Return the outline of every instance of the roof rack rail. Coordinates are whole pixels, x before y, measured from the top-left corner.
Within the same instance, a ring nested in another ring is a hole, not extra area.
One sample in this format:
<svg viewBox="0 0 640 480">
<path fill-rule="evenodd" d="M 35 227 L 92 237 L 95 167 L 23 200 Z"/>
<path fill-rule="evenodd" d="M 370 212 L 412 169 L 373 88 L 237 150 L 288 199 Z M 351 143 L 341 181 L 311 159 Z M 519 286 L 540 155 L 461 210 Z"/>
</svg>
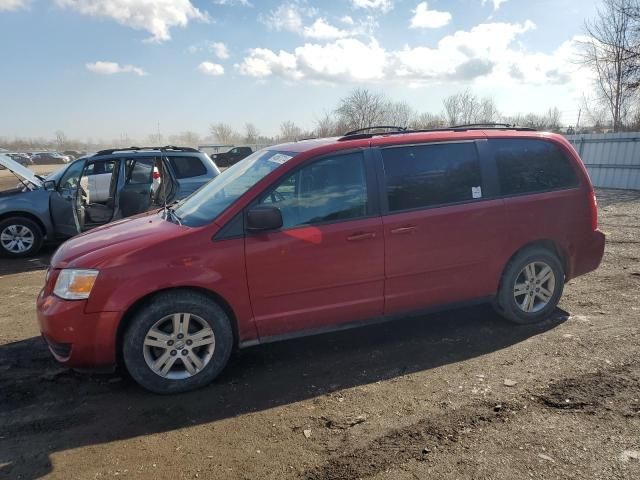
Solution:
<svg viewBox="0 0 640 480">
<path fill-rule="evenodd" d="M 392 129 L 395 131 L 402 132 L 407 130 L 407 128 L 398 126 L 388 125 L 382 125 L 378 126 L 371 126 L 353 130 L 346 133 L 342 136 L 348 136 L 353 135 L 372 130 L 387 129 Z"/>
<path fill-rule="evenodd" d="M 383 132 L 370 132 L 373 130 L 379 130 L 383 129 L 390 130 L 383 134 L 396 134 L 405 133 L 408 131 L 407 127 L 394 126 L 390 125 L 382 125 L 380 126 L 374 126 L 366 127 L 346 132 L 343 136 L 338 139 L 338 141 L 350 140 L 366 138 L 370 138 Z"/>
<path fill-rule="evenodd" d="M 124 152 L 131 151 L 135 152 L 140 151 L 151 151 L 155 150 L 162 151 L 168 151 L 191 152 L 200 152 L 197 149 L 189 147 L 181 147 L 170 145 L 160 147 L 138 147 L 134 146 L 128 147 L 107 149 L 96 152 L 95 156 L 96 155 L 108 155 L 113 154 L 117 152 Z"/>
<path fill-rule="evenodd" d="M 337 140 L 342 141 L 369 138 L 378 135 L 392 135 L 414 133 L 439 132 L 452 131 L 486 130 L 491 129 L 506 129 L 520 131 L 536 131 L 535 128 L 512 125 L 504 123 L 480 123 L 476 124 L 468 124 L 426 129 L 411 129 L 399 127 L 370 127 L 347 133 Z M 363 133 L 368 130 L 382 128 L 395 128 L 398 130 L 381 133 L 381 132 Z"/>
<path fill-rule="evenodd" d="M 470 128 L 481 128 L 479 127 L 488 128 L 510 128 L 516 126 L 511 124 L 506 123 L 486 122 L 479 122 L 477 123 L 473 123 L 456 125 L 451 127 L 455 129 Z"/>
</svg>

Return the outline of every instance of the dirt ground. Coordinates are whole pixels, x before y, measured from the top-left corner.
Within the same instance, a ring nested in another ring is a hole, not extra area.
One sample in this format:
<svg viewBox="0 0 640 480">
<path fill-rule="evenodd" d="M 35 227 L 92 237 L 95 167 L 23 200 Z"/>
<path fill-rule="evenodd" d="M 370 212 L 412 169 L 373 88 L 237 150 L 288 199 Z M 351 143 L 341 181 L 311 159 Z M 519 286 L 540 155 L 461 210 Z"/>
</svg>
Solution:
<svg viewBox="0 0 640 480">
<path fill-rule="evenodd" d="M 487 307 L 476 307 L 332 334 L 250 348 L 236 354 L 222 377 L 208 388 L 192 393 L 168 397 L 148 394 L 120 375 L 88 376 L 57 368 L 38 336 L 34 306 L 51 250 L 34 259 L 0 263 L 0 477 L 76 479 L 124 478 L 307 479 L 640 479 L 640 192 L 599 191 L 601 227 L 608 234 L 605 260 L 598 271 L 569 282 L 555 319 L 538 326 L 516 327 L 504 322 Z"/>
</svg>

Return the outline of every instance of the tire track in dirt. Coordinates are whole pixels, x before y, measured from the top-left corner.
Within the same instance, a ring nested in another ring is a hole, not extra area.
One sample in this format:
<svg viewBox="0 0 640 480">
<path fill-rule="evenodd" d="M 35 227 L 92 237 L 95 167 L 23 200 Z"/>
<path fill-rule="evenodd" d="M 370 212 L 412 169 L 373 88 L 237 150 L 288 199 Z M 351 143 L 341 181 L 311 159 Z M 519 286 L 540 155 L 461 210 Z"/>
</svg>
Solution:
<svg viewBox="0 0 640 480">
<path fill-rule="evenodd" d="M 443 455 L 457 443 L 461 436 L 488 426 L 499 428 L 510 423 L 523 420 L 522 413 L 531 414 L 536 405 L 553 415 L 562 412 L 579 412 L 594 414 L 603 409 L 628 417 L 640 416 L 640 406 L 636 400 L 640 389 L 640 365 L 626 365 L 624 366 L 564 379 L 552 383 L 539 392 L 526 392 L 520 397 L 523 401 L 535 399 L 537 403 L 528 403 L 529 409 L 524 410 L 519 402 L 485 402 L 481 405 L 473 404 L 449 414 L 426 418 L 406 427 L 392 431 L 375 439 L 362 447 L 352 449 L 303 474 L 304 480 L 333 480 L 370 477 L 413 460 L 424 461 L 434 450 Z M 614 405 L 605 405 L 605 401 L 614 399 Z M 433 455 L 430 460 L 438 459 Z"/>
</svg>

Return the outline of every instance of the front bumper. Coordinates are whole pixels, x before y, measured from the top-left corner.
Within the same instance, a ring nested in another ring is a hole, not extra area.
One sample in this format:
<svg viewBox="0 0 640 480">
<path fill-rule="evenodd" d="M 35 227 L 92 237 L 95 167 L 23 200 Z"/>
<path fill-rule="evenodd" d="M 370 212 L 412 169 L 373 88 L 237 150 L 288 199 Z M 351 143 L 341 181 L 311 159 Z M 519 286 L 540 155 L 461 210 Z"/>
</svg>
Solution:
<svg viewBox="0 0 640 480">
<path fill-rule="evenodd" d="M 85 312 L 86 301 L 68 301 L 42 291 L 37 301 L 37 313 L 40 330 L 49 347 L 50 351 L 56 360 L 62 365 L 75 368 L 98 369 L 113 367 L 116 363 L 116 347 L 117 327 L 121 316 L 120 312 L 107 312 L 89 313 Z"/>
</svg>

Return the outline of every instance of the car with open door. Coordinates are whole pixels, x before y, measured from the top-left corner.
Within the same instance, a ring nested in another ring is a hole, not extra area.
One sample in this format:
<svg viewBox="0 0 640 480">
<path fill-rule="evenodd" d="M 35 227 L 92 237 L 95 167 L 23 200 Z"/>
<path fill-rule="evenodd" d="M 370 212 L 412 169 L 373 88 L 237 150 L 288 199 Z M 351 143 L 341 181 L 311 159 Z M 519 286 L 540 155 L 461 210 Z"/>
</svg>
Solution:
<svg viewBox="0 0 640 480">
<path fill-rule="evenodd" d="M 342 137 L 293 142 L 260 150 L 234 165 L 178 205 L 93 230 L 62 245 L 51 260 L 51 266 L 37 305 L 40 328 L 56 361 L 73 368 L 113 368 L 120 362 L 141 386 L 158 393 L 186 391 L 206 385 L 222 372 L 234 348 L 405 317 L 415 312 L 480 302 L 491 302 L 504 318 L 518 324 L 536 323 L 552 317 L 567 281 L 597 268 L 604 253 L 604 235 L 598 230 L 596 200 L 586 169 L 570 142 L 560 135 L 498 125 L 453 127 L 428 131 L 351 131 Z"/>
<path fill-rule="evenodd" d="M 77 160 L 46 178 L 38 177 L 29 170 L 6 156 L 0 156 L 0 164 L 12 171 L 20 180 L 18 187 L 10 191 L 0 193 L 0 254 L 7 256 L 24 256 L 35 254 L 46 241 L 50 243 L 65 239 L 115 220 L 132 216 L 184 198 L 219 174 L 217 167 L 206 155 L 194 149 L 174 147 L 160 149 L 149 149 L 105 150 Z"/>
</svg>

